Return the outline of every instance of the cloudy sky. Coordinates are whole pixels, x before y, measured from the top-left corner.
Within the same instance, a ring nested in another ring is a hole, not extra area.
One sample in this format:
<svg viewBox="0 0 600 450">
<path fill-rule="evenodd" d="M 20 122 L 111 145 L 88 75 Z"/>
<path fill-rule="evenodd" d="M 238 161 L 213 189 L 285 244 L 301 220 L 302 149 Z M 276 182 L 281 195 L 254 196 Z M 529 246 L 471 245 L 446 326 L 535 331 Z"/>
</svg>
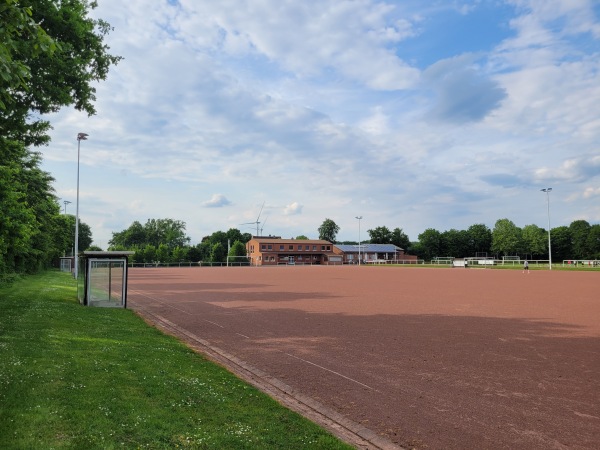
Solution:
<svg viewBox="0 0 600 450">
<path fill-rule="evenodd" d="M 193 244 L 215 231 L 236 228 L 256 234 L 256 225 L 240 225 L 255 221 L 263 204 L 260 227 L 263 235 L 318 237 L 317 227 L 328 217 L 340 225 L 339 240 L 358 240 L 358 216 L 362 216 L 361 238 L 374 226 L 401 227 L 413 241 L 426 229 L 463 229 L 480 222 L 492 228 L 497 219 L 508 218 L 518 226 L 536 224 L 547 229 L 547 196 L 539 190 L 550 186 L 551 227 L 566 225 L 577 219 L 600 223 L 600 2 L 593 0 L 218 0 L 102 0 L 93 15 L 107 20 L 115 29 L 106 40 L 112 52 L 125 58 L 97 88 L 97 115 L 92 117 L 67 109 L 49 117 L 54 127 L 51 144 L 43 149 L 44 169 L 54 175 L 56 192 L 70 214 L 75 214 L 78 132 L 89 133 L 89 140 L 81 142 L 80 219 L 91 226 L 95 243 L 105 249 L 113 232 L 125 229 L 135 220 L 145 223 L 149 218 L 168 218 L 185 221 Z"/>
</svg>

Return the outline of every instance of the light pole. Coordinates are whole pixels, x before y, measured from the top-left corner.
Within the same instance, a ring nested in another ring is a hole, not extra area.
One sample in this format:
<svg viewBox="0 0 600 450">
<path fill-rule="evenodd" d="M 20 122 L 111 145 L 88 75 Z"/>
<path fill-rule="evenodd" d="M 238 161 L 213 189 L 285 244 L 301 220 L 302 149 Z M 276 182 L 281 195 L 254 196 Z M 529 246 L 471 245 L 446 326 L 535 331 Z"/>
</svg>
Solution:
<svg viewBox="0 0 600 450">
<path fill-rule="evenodd" d="M 70 201 L 66 200 L 63 201 L 64 205 L 64 213 L 66 216 L 66 209 L 67 205 L 71 203 Z"/>
<path fill-rule="evenodd" d="M 545 189 L 541 189 L 541 191 L 546 193 L 547 195 L 547 205 L 548 227 L 548 245 L 549 251 L 548 249 L 549 255 L 549 270 L 552 270 L 551 244 L 550 218 L 550 207 L 549 194 L 552 190 L 552 188 L 543 188 Z"/>
<path fill-rule="evenodd" d="M 88 134 L 80 132 L 77 136 L 78 146 L 77 172 L 77 188 L 76 211 L 75 238 L 74 259 L 74 276 L 76 280 L 78 277 L 78 241 L 79 219 L 79 174 L 80 152 L 80 144 L 81 140 L 87 140 Z"/>
<path fill-rule="evenodd" d="M 356 220 L 357 218 L 359 222 L 359 239 L 358 252 L 359 266 L 361 263 L 361 242 L 360 231 L 360 227 L 361 219 L 364 217 L 360 216 L 356 216 Z"/>
</svg>

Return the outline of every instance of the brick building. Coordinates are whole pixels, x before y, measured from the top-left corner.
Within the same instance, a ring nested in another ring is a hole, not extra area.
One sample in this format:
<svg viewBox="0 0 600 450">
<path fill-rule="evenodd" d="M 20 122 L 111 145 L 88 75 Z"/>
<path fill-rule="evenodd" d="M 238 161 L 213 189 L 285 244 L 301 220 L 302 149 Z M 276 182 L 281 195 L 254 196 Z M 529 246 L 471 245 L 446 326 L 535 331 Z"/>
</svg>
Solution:
<svg viewBox="0 0 600 450">
<path fill-rule="evenodd" d="M 397 262 L 416 261 L 417 257 L 413 255 L 406 255 L 403 249 L 391 244 L 360 244 L 360 252 L 358 245 L 348 245 L 332 244 L 328 241 L 322 240 L 310 240 L 284 239 L 274 236 L 263 237 L 255 235 L 246 245 L 247 255 L 253 265 L 261 266 L 266 265 L 326 265 L 357 264 L 359 260 L 367 263 L 384 261 L 391 262 Z"/>
<path fill-rule="evenodd" d="M 256 236 L 246 243 L 247 255 L 251 262 L 251 265 L 256 265 L 260 266 L 265 265 L 319 265 L 342 264 L 343 258 L 341 255 L 334 253 L 334 245 L 328 241 L 322 240 L 311 240 L 283 239 L 279 237 L 268 236 L 270 237 Z"/>
</svg>

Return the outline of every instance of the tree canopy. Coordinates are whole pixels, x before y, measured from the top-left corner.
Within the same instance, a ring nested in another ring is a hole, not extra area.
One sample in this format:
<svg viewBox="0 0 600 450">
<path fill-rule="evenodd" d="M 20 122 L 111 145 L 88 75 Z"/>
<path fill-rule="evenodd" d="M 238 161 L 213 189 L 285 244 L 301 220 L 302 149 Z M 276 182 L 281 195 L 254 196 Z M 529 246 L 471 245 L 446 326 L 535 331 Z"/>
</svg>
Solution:
<svg viewBox="0 0 600 450">
<path fill-rule="evenodd" d="M 80 0 L 58 1 L 36 0 L 0 0 L 0 78 L 2 82 L 0 93 L 0 276 L 14 272 L 34 271 L 48 265 L 52 260 L 65 252 L 66 219 L 60 215 L 60 209 L 52 186 L 53 178 L 41 169 L 41 156 L 30 147 L 48 144 L 50 124 L 42 115 L 58 111 L 62 107 L 70 105 L 89 114 L 94 114 L 95 83 L 106 78 L 109 67 L 119 61 L 120 57 L 110 55 L 102 39 L 111 29 L 105 21 L 88 18 L 88 12 L 97 6 L 95 2 Z"/>
<path fill-rule="evenodd" d="M 341 228 L 331 219 L 327 218 L 324 221 L 318 229 L 319 239 L 328 241 L 335 244 L 337 234 Z"/>
</svg>

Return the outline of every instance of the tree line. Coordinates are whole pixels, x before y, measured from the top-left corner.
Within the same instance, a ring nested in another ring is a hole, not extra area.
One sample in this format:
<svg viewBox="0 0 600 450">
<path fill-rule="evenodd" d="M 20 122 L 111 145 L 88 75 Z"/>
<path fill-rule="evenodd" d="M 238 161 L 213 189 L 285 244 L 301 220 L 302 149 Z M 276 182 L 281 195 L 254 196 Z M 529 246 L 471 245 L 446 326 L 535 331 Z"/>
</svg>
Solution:
<svg viewBox="0 0 600 450">
<path fill-rule="evenodd" d="M 50 123 L 42 118 L 44 114 L 56 112 L 62 107 L 72 105 L 78 110 L 94 115 L 95 83 L 106 78 L 109 67 L 119 61 L 120 57 L 110 55 L 103 41 L 111 26 L 99 19 L 91 19 L 87 14 L 97 4 L 83 0 L 59 1 L 30 0 L 26 2 L 3 0 L 0 7 L 0 97 L 0 281 L 17 273 L 33 272 L 49 266 L 54 259 L 65 254 L 72 245 L 74 234 L 74 217 L 60 213 L 60 207 L 52 186 L 53 178 L 41 169 L 41 155 L 33 149 L 49 142 Z"/>
<path fill-rule="evenodd" d="M 174 263 L 191 261 L 196 262 L 222 263 L 227 261 L 227 256 L 245 257 L 246 253 L 245 245 L 253 236 L 248 233 L 241 233 L 239 229 L 231 228 L 227 232 L 217 231 L 203 238 L 198 245 L 190 245 L 191 238 L 186 235 L 186 223 L 180 220 L 166 219 L 148 219 L 144 225 L 137 221 L 133 222 L 131 226 L 120 232 L 113 232 L 112 237 L 109 241 L 109 250 L 127 250 L 135 252 L 131 260 L 136 263 Z M 245 262 L 243 258 L 235 258 L 236 262 Z"/>
<path fill-rule="evenodd" d="M 475 224 L 464 230 L 451 229 L 443 232 L 430 228 L 418 235 L 418 240 L 411 242 L 406 234 L 398 227 L 391 231 L 385 226 L 381 226 L 367 230 L 370 239 L 361 240 L 362 243 L 394 244 L 410 254 L 416 255 L 421 259 L 430 260 L 436 257 L 456 257 L 487 256 L 491 257 L 512 256 L 519 256 L 523 259 L 548 259 L 548 231 L 536 225 L 527 225 L 522 228 L 515 225 L 511 220 L 504 218 L 496 221 L 494 228 L 490 230 L 485 224 Z M 600 259 L 600 224 L 590 225 L 586 220 L 575 220 L 570 225 L 552 228 L 550 232 L 550 241 L 553 260 L 563 260 L 574 259 L 581 260 Z M 340 228 L 332 219 L 325 219 L 319 230 L 319 237 L 334 243 Z M 357 243 L 352 240 L 342 243 Z"/>
</svg>

